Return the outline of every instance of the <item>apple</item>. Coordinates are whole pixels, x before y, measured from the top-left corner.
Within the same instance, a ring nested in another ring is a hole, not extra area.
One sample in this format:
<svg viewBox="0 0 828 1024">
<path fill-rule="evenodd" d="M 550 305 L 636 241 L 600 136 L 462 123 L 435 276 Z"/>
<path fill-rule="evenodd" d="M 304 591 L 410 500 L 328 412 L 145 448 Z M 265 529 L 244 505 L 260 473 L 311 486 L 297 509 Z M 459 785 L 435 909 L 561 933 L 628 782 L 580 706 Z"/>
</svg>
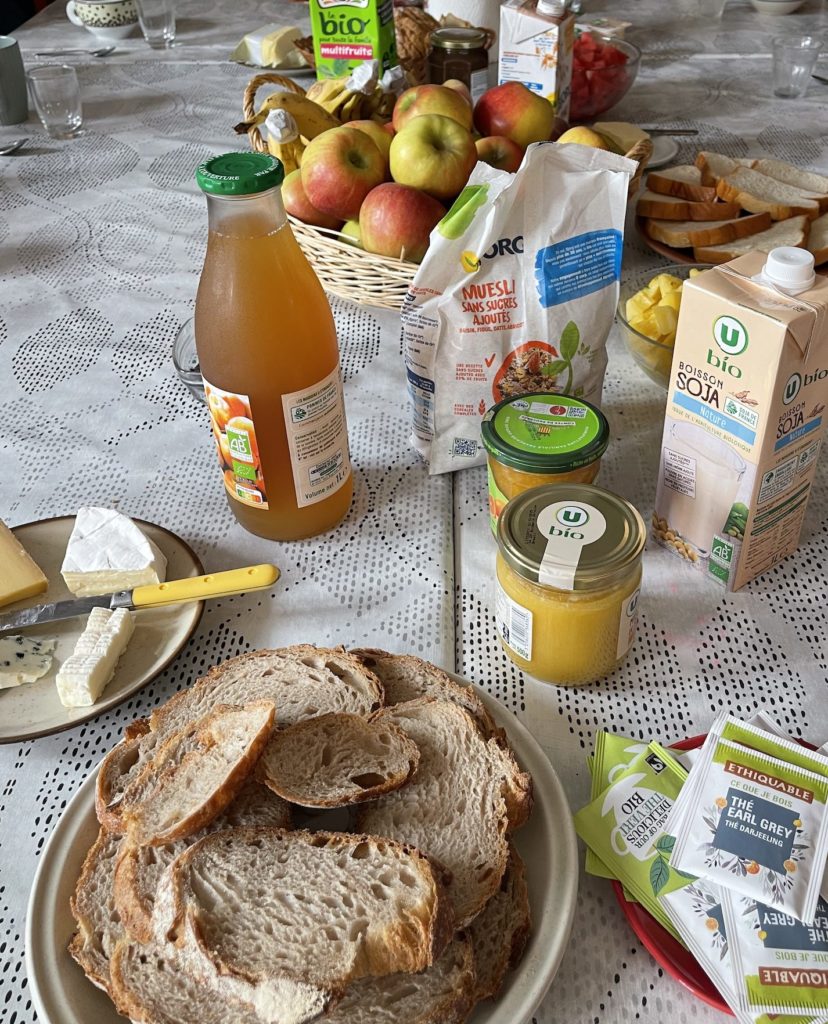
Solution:
<svg viewBox="0 0 828 1024">
<path fill-rule="evenodd" d="M 504 136 L 488 136 L 475 141 L 475 145 L 478 153 L 478 159 L 496 168 L 513 173 L 517 171 L 522 161 L 524 153 L 523 149 L 516 143 Z"/>
<path fill-rule="evenodd" d="M 315 208 L 342 221 L 356 218 L 363 200 L 368 193 L 386 178 L 387 165 L 376 144 L 365 132 L 345 125 L 327 130 L 310 141 L 304 152 L 300 169 L 302 184 L 308 199 Z"/>
<path fill-rule="evenodd" d="M 427 250 L 431 231 L 446 213 L 446 208 L 438 201 L 419 189 L 396 183 L 385 183 L 372 190 L 366 198 L 360 210 L 359 225 L 364 249 L 376 254 L 408 260 L 419 263 Z"/>
<path fill-rule="evenodd" d="M 600 134 L 585 126 L 575 126 L 562 133 L 556 141 L 560 144 L 566 144 L 575 143 L 594 148 L 605 150 L 610 150 L 605 140 Z"/>
<path fill-rule="evenodd" d="M 464 187 L 477 161 L 477 150 L 469 132 L 461 125 L 450 118 L 435 114 L 417 116 L 394 136 L 390 151 L 390 164 L 392 176 L 395 182 L 421 189 L 433 197 L 443 200 L 454 198 Z"/>
<path fill-rule="evenodd" d="M 341 234 L 345 236 L 345 240 L 350 244 L 362 247 L 360 223 L 356 218 L 348 221 L 341 227 Z"/>
<path fill-rule="evenodd" d="M 469 105 L 459 93 L 442 85 L 428 84 L 413 87 L 406 90 L 399 96 L 394 107 L 392 118 L 393 128 L 397 133 L 415 118 L 426 115 L 439 115 L 453 119 L 470 132 L 472 128 L 472 111 Z"/>
<path fill-rule="evenodd" d="M 364 120 L 356 120 L 347 122 L 347 126 L 363 132 L 374 141 L 387 164 L 392 136 L 383 127 L 373 120 L 366 119 Z"/>
<path fill-rule="evenodd" d="M 339 229 L 343 219 L 323 213 L 314 207 L 307 198 L 302 182 L 300 169 L 296 169 L 285 176 L 282 186 L 282 197 L 285 209 L 290 214 L 306 224 L 331 229 Z"/>
<path fill-rule="evenodd" d="M 471 93 L 468 87 L 463 81 L 456 79 L 449 79 L 442 83 L 443 87 L 451 89 L 456 92 L 464 98 L 471 108 L 473 106 L 473 102 Z"/>
<path fill-rule="evenodd" d="M 474 123 L 482 136 L 505 136 L 525 149 L 530 143 L 549 140 L 555 123 L 555 112 L 551 103 L 519 82 L 507 82 L 490 89 L 481 96 L 474 109 Z"/>
</svg>

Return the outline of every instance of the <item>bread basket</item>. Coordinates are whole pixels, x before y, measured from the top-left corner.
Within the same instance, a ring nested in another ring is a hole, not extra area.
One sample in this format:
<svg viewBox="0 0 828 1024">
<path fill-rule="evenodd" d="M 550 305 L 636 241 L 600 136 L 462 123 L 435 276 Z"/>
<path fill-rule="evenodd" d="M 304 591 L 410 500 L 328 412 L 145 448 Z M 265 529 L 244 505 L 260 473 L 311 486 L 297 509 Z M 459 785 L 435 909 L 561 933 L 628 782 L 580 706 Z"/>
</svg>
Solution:
<svg viewBox="0 0 828 1024">
<path fill-rule="evenodd" d="M 294 234 L 326 291 L 357 303 L 397 310 L 401 307 L 417 267 L 415 263 L 368 253 L 349 242 L 337 231 L 307 225 L 293 217 L 289 217 Z M 269 83 L 301 94 L 305 91 L 292 80 L 274 73 L 262 73 L 251 78 L 244 92 L 243 109 L 245 120 L 251 121 L 255 114 L 255 96 L 260 87 Z M 637 193 L 645 166 L 652 153 L 652 143 L 647 139 L 637 143 L 626 155 L 639 165 L 629 185 L 629 200 Z M 247 131 L 251 147 L 257 152 L 268 152 L 267 144 L 256 125 Z"/>
</svg>

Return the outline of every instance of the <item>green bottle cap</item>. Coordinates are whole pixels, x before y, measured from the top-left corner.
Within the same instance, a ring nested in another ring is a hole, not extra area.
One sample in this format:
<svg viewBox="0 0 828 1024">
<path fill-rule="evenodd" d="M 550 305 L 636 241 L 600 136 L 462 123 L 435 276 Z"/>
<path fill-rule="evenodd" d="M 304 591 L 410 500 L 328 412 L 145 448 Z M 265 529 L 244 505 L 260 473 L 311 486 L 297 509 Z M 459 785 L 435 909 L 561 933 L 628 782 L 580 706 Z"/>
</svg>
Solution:
<svg viewBox="0 0 828 1024">
<path fill-rule="evenodd" d="M 237 196 L 256 194 L 281 185 L 284 178 L 284 169 L 280 160 L 268 154 L 252 152 L 233 152 L 214 157 L 199 166 L 196 172 L 196 179 L 199 186 L 205 193 L 216 195 Z"/>
</svg>

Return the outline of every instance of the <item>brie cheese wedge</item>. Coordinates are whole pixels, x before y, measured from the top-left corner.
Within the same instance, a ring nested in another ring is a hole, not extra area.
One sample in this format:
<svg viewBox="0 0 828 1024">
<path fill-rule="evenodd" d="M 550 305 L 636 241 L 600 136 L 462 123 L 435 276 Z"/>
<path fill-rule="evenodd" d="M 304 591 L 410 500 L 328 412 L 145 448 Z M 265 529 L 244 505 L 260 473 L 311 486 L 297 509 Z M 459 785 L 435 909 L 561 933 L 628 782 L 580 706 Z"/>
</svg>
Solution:
<svg viewBox="0 0 828 1024">
<path fill-rule="evenodd" d="M 164 582 L 166 570 L 166 557 L 129 517 L 114 510 L 96 507 L 88 507 L 79 509 L 60 572 L 71 593 L 80 596 L 94 596 L 132 589 L 137 586 Z"/>
<path fill-rule="evenodd" d="M 18 635 L 0 637 L 0 689 L 14 687 L 39 679 L 49 671 L 53 660 L 51 652 L 55 649 L 56 639 L 34 639 Z"/>
<path fill-rule="evenodd" d="M 126 647 L 134 629 L 133 618 L 127 609 L 112 610 L 98 607 L 92 610 L 85 629 L 78 639 L 74 651 L 58 671 L 56 678 L 57 692 L 64 707 L 81 707 L 94 705 L 113 675 L 117 662 Z"/>
</svg>

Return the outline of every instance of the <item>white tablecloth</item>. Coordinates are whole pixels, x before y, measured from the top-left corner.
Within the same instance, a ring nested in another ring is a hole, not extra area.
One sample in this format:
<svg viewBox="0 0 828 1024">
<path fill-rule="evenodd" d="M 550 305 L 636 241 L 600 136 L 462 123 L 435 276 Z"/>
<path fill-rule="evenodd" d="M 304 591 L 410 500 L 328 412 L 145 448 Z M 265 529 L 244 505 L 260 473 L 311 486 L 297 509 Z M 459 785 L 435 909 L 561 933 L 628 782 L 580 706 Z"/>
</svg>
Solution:
<svg viewBox="0 0 828 1024">
<path fill-rule="evenodd" d="M 291 545 L 270 544 L 240 530 L 225 505 L 205 411 L 175 378 L 169 351 L 177 329 L 191 314 L 206 232 L 205 208 L 192 176 L 200 160 L 240 144 L 232 132 L 250 70 L 225 62 L 243 32 L 274 20 L 306 26 L 306 8 L 299 3 L 180 2 L 178 47 L 151 52 L 137 35 L 104 60 L 78 58 L 87 133 L 71 142 L 54 142 L 35 124 L 0 131 L 0 139 L 27 133 L 33 143 L 14 158 L 0 159 L 0 378 L 4 406 L 0 431 L 0 517 L 13 524 L 74 512 L 82 504 L 110 505 L 173 529 L 193 546 L 209 570 L 273 559 L 284 573 L 272 599 L 236 598 L 210 608 L 180 657 L 144 690 L 112 712 L 58 735 L 0 747 L 0 1017 L 11 1024 L 35 1020 L 23 966 L 24 908 L 40 851 L 67 801 L 126 724 L 189 683 L 210 664 L 252 648 L 304 641 L 382 646 L 418 654 L 465 674 L 504 702 L 531 728 L 560 774 L 574 808 L 585 802 L 589 790 L 584 758 L 600 728 L 669 740 L 703 731 L 722 706 L 746 717 L 764 705 L 792 732 L 820 742 L 828 737 L 826 591 L 828 467 L 824 459 L 798 553 L 736 595 L 728 595 L 657 548 L 646 552 L 639 635 L 627 664 L 609 679 L 577 690 L 545 686 L 524 677 L 500 651 L 493 622 L 493 545 L 488 529 L 483 470 L 430 479 L 407 445 L 408 414 L 397 317 L 336 301 L 357 491 L 346 522 L 328 537 Z M 771 99 L 769 40 L 777 31 L 818 31 L 828 20 L 818 2 L 787 18 L 761 18 L 744 2 L 730 4 L 719 27 L 694 20 L 690 4 L 668 7 L 650 0 L 607 12 L 637 22 L 629 35 L 647 50 L 638 81 L 612 117 L 698 128 L 699 137 L 681 141 L 680 160 L 705 147 L 737 155 L 766 153 L 828 171 L 828 90 L 815 83 L 803 102 Z M 605 883 L 583 875 L 571 944 L 554 985 L 536 1015 L 537 1024 L 710 1021 L 718 1015 L 665 976 L 629 931 Z M 649 518 L 665 395 L 634 367 L 613 329 L 605 399 L 614 439 L 599 481 L 633 501 Z M 17 33 L 28 65 L 36 47 L 94 44 L 83 31 L 67 24 L 58 3 Z M 660 265 L 629 224 L 624 261 L 631 270 Z"/>
</svg>

